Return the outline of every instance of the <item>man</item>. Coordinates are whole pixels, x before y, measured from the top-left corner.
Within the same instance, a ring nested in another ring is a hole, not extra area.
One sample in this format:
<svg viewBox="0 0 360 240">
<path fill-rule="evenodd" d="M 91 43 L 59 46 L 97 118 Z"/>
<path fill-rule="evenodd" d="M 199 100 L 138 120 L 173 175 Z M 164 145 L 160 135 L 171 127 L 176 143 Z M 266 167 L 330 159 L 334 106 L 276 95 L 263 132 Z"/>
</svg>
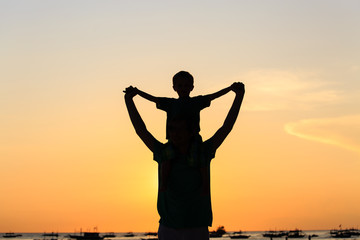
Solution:
<svg viewBox="0 0 360 240">
<path fill-rule="evenodd" d="M 160 240 L 209 240 L 208 226 L 212 226 L 212 214 L 210 192 L 210 163 L 217 149 L 222 143 L 231 131 L 237 118 L 244 95 L 245 91 L 244 84 L 238 82 L 231 85 L 231 89 L 236 95 L 232 105 L 223 124 L 211 138 L 203 142 L 193 141 L 196 136 L 196 129 L 192 123 L 191 115 L 183 114 L 175 117 L 169 121 L 168 126 L 169 141 L 164 144 L 155 139 L 152 134 L 148 131 L 133 101 L 133 97 L 139 94 L 139 90 L 130 86 L 125 91 L 125 101 L 131 121 L 137 134 L 145 144 L 154 154 L 154 160 L 158 162 L 158 166 L 159 185 L 157 206 L 160 217 L 160 223 L 158 235 Z"/>
</svg>

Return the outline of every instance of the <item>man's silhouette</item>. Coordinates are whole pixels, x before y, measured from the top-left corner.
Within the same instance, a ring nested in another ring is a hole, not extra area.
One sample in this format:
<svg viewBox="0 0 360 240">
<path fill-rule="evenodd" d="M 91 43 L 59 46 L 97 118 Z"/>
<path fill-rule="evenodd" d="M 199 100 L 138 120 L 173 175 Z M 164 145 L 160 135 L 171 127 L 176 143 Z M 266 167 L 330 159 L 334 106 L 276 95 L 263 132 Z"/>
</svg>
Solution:
<svg viewBox="0 0 360 240">
<path fill-rule="evenodd" d="M 231 131 L 238 115 L 245 91 L 243 83 L 235 83 L 230 87 L 236 96 L 223 124 L 211 138 L 203 142 L 194 141 L 193 138 L 197 136 L 197 131 L 190 114 L 180 114 L 172 118 L 168 123 L 167 129 L 169 142 L 162 143 L 155 139 L 152 134 L 148 131 L 133 101 L 133 97 L 139 94 L 139 90 L 130 86 L 125 91 L 125 100 L 131 121 L 137 134 L 145 144 L 154 154 L 154 159 L 158 164 L 158 169 L 159 185 L 157 206 L 160 217 L 160 223 L 158 235 L 160 240 L 196 240 L 209 240 L 208 226 L 212 226 L 212 214 L 210 192 L 210 163 L 217 149 L 222 143 Z"/>
</svg>

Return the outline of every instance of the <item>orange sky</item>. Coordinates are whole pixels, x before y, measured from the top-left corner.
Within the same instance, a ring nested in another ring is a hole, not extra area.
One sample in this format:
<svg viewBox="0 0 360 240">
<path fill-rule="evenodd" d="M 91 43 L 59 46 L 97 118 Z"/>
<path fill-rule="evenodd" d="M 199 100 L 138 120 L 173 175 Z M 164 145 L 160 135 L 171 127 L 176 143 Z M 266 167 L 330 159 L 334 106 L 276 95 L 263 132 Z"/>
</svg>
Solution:
<svg viewBox="0 0 360 240">
<path fill-rule="evenodd" d="M 360 145 L 359 81 L 360 73 L 360 31 L 360 1 L 279 1 L 183 1 L 179 2 L 155 1 L 65 1 L 53 2 L 4 0 L 0 4 L 1 47 L 0 62 L 0 115 L 0 232 L 30 232 L 87 230 L 97 226 L 100 231 L 156 231 L 159 218 L 156 211 L 157 167 L 150 152 L 135 134 L 125 108 L 122 90 L 128 86 L 133 85 L 156 96 L 176 97 L 171 85 L 171 77 L 180 70 L 188 70 L 196 78 L 193 96 L 215 92 L 238 80 L 246 84 L 246 94 L 238 120 L 232 132 L 219 149 L 212 164 L 212 198 L 214 217 L 213 226 L 224 225 L 228 230 L 311 229 L 326 229 L 338 227 L 358 227 L 360 223 L 359 165 Z M 230 93 L 217 100 L 201 113 L 201 134 L 205 140 L 213 135 L 224 119 L 234 96 Z M 136 102 L 149 130 L 161 141 L 165 142 L 165 114 L 138 96 Z"/>
</svg>

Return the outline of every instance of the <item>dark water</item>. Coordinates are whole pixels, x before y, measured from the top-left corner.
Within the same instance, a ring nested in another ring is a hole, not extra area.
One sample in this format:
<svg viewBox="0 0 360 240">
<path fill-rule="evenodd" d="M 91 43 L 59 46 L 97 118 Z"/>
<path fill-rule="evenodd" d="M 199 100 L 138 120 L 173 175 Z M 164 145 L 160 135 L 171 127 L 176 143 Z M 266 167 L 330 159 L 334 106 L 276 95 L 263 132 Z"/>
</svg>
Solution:
<svg viewBox="0 0 360 240">
<path fill-rule="evenodd" d="M 18 233 L 23 236 L 14 238 L 1 238 L 5 234 L 0 234 L 0 239 L 7 240 L 51 240 L 51 237 L 44 238 L 42 235 L 44 233 Z M 308 235 L 312 235 L 315 234 L 319 237 L 314 237 L 310 240 L 341 240 L 341 238 L 331 238 L 329 230 L 322 230 L 320 231 L 304 231 L 306 237 L 300 239 L 308 240 Z M 123 236 L 127 233 L 115 233 L 116 237 L 112 238 L 109 238 L 109 240 L 117 240 L 124 239 L 133 240 L 148 239 L 146 238 L 152 239 L 144 234 L 146 233 L 134 232 L 135 237 L 127 237 Z M 258 232 L 245 232 L 246 235 L 251 235 L 250 240 L 271 240 L 262 236 L 263 232 L 256 231 Z M 59 233 L 58 240 L 68 240 L 67 235 L 72 234 L 79 234 L 77 233 Z M 210 238 L 216 240 L 231 239 L 230 236 L 233 232 L 229 232 L 220 238 Z M 350 238 L 346 238 L 349 240 L 354 240 L 358 239 L 360 240 L 360 236 L 355 236 Z M 285 237 L 281 238 L 273 238 L 273 240 L 285 240 Z M 107 234 L 105 233 L 101 233 L 100 235 Z M 295 240 L 297 239 L 292 239 Z"/>
</svg>

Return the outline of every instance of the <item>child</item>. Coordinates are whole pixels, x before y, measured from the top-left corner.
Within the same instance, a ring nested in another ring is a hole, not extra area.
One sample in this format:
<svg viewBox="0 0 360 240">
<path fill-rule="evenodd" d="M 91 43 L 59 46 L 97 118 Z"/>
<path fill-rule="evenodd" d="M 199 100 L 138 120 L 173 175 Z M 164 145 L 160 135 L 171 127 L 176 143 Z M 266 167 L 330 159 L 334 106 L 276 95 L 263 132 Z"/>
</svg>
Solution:
<svg viewBox="0 0 360 240">
<path fill-rule="evenodd" d="M 200 111 L 210 105 L 211 101 L 227 93 L 231 90 L 230 86 L 215 93 L 203 96 L 190 97 L 190 93 L 194 87 L 194 80 L 192 75 L 188 72 L 184 71 L 180 71 L 173 76 L 173 89 L 178 93 L 178 98 L 155 97 L 140 90 L 135 88 L 137 94 L 148 100 L 156 103 L 157 108 L 163 110 L 167 113 L 166 128 L 166 139 L 169 139 L 169 124 L 173 119 L 181 117 L 186 118 L 194 132 L 194 136 L 192 138 L 191 145 L 189 150 L 190 154 L 187 160 L 189 165 L 200 169 L 201 175 L 203 179 L 203 193 L 204 195 L 208 194 L 208 187 L 209 183 L 205 180 L 208 179 L 204 159 L 198 157 L 200 149 L 199 146 L 202 141 L 202 138 L 199 133 L 200 131 Z M 160 186 L 160 191 L 165 191 L 168 175 L 171 170 L 171 161 L 163 163 L 160 173 L 163 179 Z M 167 154 L 174 154 L 170 146 Z"/>
<path fill-rule="evenodd" d="M 190 97 L 190 93 L 194 87 L 194 81 L 193 76 L 189 73 L 185 71 L 181 71 L 174 75 L 173 80 L 173 88 L 177 93 L 179 97 L 177 99 L 173 98 L 155 97 L 138 89 L 137 90 L 138 95 L 150 101 L 156 103 L 157 108 L 163 110 L 167 113 L 166 132 L 166 139 L 169 139 L 168 132 L 168 125 L 170 120 L 175 117 L 179 115 L 186 115 L 191 116 L 194 122 L 193 123 L 195 126 L 195 130 L 200 141 L 201 138 L 199 134 L 200 130 L 200 111 L 206 107 L 210 106 L 211 101 L 227 93 L 231 90 L 231 87 L 228 87 L 219 91 L 215 93 L 203 96 Z"/>
</svg>

